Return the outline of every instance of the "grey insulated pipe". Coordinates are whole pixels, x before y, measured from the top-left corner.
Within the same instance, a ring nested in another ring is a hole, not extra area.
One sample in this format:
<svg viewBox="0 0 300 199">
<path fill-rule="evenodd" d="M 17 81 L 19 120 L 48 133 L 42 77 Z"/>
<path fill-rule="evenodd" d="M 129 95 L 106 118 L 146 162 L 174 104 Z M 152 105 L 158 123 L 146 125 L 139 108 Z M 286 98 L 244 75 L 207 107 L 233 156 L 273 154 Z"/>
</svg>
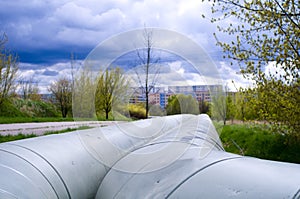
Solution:
<svg viewBox="0 0 300 199">
<path fill-rule="evenodd" d="M 81 199 L 90 198 L 94 198 L 102 180 L 111 167 L 120 159 L 135 149 L 147 143 L 184 122 L 181 116 L 171 116 L 169 117 L 156 118 L 149 120 L 145 120 L 134 122 L 118 124 L 106 127 L 102 127 L 69 133 L 56 135 L 45 136 L 0 144 L 0 198 L 17 198 L 40 199 L 47 198 L 51 199 L 58 198 L 76 198 Z"/>
<path fill-rule="evenodd" d="M 196 198 L 264 198 L 300 198 L 300 165 L 294 164 L 270 161 L 236 155 L 224 151 L 216 131 L 207 115 L 201 115 L 197 116 L 189 116 L 189 122 L 184 123 L 180 128 L 179 135 L 176 128 L 161 136 L 155 139 L 149 143 L 125 156 L 115 164 L 113 169 L 110 170 L 103 180 L 96 195 L 96 199 L 105 198 Z M 141 154 L 144 155 L 144 160 L 138 156 Z"/>
<path fill-rule="evenodd" d="M 296 164 L 283 163 L 263 160 L 226 153 L 223 148 L 218 135 L 208 115 L 177 115 L 125 123 L 104 127 L 57 135 L 52 135 L 0 144 L 0 198 L 39 198 L 78 198 L 82 199 L 91 198 L 219 198 L 300 198 L 300 166 Z"/>
</svg>

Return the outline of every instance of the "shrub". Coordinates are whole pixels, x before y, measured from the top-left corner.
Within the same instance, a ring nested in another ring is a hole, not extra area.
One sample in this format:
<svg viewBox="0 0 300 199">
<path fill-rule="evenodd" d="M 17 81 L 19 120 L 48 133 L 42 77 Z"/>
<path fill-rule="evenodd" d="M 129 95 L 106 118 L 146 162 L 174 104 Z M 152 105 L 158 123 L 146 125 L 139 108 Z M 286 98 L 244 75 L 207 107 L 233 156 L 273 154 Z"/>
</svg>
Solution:
<svg viewBox="0 0 300 199">
<path fill-rule="evenodd" d="M 146 110 L 143 104 L 131 104 L 129 105 L 128 106 L 128 110 L 131 118 L 136 119 L 145 119 L 146 117 Z"/>
<path fill-rule="evenodd" d="M 162 116 L 166 115 L 166 111 L 161 108 L 160 105 L 154 104 L 156 105 L 152 105 L 150 106 L 149 115 L 154 116 Z"/>
<path fill-rule="evenodd" d="M 199 105 L 196 99 L 195 99 L 190 95 L 179 94 L 173 96 L 168 99 L 168 104 L 166 107 L 166 109 L 167 115 L 182 114 L 199 114 Z"/>
</svg>

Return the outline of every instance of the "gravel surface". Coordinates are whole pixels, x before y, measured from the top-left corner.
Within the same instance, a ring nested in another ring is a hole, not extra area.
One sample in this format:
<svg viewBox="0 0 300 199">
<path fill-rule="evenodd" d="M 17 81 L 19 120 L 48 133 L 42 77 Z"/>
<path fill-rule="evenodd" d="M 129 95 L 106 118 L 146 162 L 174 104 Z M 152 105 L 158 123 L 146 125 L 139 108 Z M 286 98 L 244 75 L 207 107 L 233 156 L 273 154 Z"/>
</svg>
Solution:
<svg viewBox="0 0 300 199">
<path fill-rule="evenodd" d="M 15 135 L 20 133 L 23 134 L 31 134 L 42 135 L 45 133 L 49 132 L 58 131 L 70 128 L 77 128 L 81 126 L 98 127 L 110 125 L 112 125 L 117 122 L 113 121 L 83 121 L 77 122 L 51 122 L 31 123 L 24 123 L 4 124 L 0 124 L 0 134 L 3 135 L 9 135 L 7 134 Z"/>
</svg>

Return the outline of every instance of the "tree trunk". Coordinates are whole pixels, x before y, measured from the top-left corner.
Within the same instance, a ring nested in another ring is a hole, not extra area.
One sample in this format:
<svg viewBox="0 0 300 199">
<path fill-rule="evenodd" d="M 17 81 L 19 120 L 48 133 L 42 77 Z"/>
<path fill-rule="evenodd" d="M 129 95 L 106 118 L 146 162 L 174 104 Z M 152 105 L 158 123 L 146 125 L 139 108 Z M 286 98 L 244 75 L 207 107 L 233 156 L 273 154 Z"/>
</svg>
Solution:
<svg viewBox="0 0 300 199">
<path fill-rule="evenodd" d="M 110 119 L 109 118 L 109 111 L 106 110 L 105 112 L 106 116 L 106 120 Z"/>
<path fill-rule="evenodd" d="M 145 115 L 146 119 L 148 118 L 149 106 L 149 95 L 147 91 L 146 94 L 146 117 Z"/>
<path fill-rule="evenodd" d="M 63 107 L 62 110 L 62 114 L 63 118 L 66 118 L 67 117 L 67 113 L 68 111 L 66 107 Z"/>
</svg>

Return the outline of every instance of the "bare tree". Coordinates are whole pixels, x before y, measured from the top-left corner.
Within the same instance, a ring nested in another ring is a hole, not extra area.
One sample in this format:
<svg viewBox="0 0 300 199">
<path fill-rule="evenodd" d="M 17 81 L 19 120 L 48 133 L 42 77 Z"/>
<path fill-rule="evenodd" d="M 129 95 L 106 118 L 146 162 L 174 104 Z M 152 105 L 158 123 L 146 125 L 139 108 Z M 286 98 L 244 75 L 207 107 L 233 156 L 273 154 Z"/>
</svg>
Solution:
<svg viewBox="0 0 300 199">
<path fill-rule="evenodd" d="M 23 99 L 27 99 L 38 100 L 40 99 L 39 92 L 38 84 L 38 80 L 35 79 L 34 76 L 32 76 L 28 78 L 24 78 L 20 80 L 19 81 L 20 90 L 19 90 Z"/>
<path fill-rule="evenodd" d="M 60 78 L 56 81 L 51 84 L 48 89 L 54 96 L 56 101 L 55 100 L 56 103 L 59 107 L 61 111 L 63 119 L 64 118 L 65 118 L 70 110 L 71 110 L 72 100 L 72 90 L 71 81 L 65 77 L 61 77 L 63 78 Z"/>
<path fill-rule="evenodd" d="M 73 53 L 71 53 L 71 58 L 70 56 L 71 62 L 71 77 L 72 91 L 74 90 L 75 82 L 75 75 L 76 69 L 78 65 L 77 58 L 75 54 Z"/>
<path fill-rule="evenodd" d="M 8 52 L 5 48 L 5 44 L 7 41 L 7 37 L 4 33 L 0 39 L 0 105 L 2 104 L 5 99 L 7 99 L 14 89 L 15 83 L 16 77 L 17 79 L 18 67 L 18 57 Z"/>
<path fill-rule="evenodd" d="M 146 118 L 148 117 L 149 107 L 149 94 L 154 88 L 155 84 L 156 84 L 159 72 L 159 67 L 157 67 L 157 65 L 160 59 L 154 55 L 154 50 L 153 31 L 146 28 L 145 27 L 143 34 L 144 46 L 146 46 L 142 49 L 138 49 L 136 50 L 138 59 L 138 64 L 141 65 L 142 70 L 135 70 L 135 71 L 137 75 L 140 86 L 142 89 L 144 96 L 145 94 L 146 106 Z"/>
</svg>

